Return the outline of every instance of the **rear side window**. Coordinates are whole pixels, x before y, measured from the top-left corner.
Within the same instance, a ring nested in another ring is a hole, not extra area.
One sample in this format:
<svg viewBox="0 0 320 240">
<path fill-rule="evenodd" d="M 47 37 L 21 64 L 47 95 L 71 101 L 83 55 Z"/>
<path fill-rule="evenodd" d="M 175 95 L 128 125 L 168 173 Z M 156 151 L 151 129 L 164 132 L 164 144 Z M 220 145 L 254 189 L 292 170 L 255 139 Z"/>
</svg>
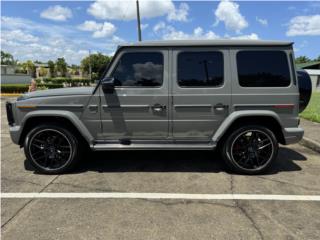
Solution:
<svg viewBox="0 0 320 240">
<path fill-rule="evenodd" d="M 238 77 L 240 86 L 245 87 L 285 87 L 290 85 L 290 73 L 286 53 L 281 51 L 241 51 L 237 53 L 237 61 Z"/>
<path fill-rule="evenodd" d="M 158 87 L 162 85 L 163 81 L 163 55 L 158 52 L 141 52 L 137 53 L 126 53 L 122 55 L 115 70 L 113 74 L 115 86 L 132 87 Z"/>
<path fill-rule="evenodd" d="M 179 86 L 186 87 L 217 87 L 223 85 L 223 54 L 220 52 L 183 52 L 178 54 L 178 82 Z"/>
</svg>

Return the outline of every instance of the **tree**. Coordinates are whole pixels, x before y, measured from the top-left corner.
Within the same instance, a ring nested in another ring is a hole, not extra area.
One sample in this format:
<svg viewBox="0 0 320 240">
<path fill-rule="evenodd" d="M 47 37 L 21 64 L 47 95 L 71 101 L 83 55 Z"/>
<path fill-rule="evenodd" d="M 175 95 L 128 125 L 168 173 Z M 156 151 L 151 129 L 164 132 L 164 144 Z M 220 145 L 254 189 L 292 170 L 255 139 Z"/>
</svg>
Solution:
<svg viewBox="0 0 320 240">
<path fill-rule="evenodd" d="M 12 56 L 10 53 L 7 53 L 3 51 L 1 51 L 1 64 L 4 65 L 15 65 L 17 64 L 17 60 L 14 60 L 13 54 Z"/>
<path fill-rule="evenodd" d="M 48 62 L 49 74 L 50 72 L 50 77 L 55 77 L 55 63 L 53 61 L 49 60 Z"/>
<path fill-rule="evenodd" d="M 23 63 L 22 64 L 23 69 L 27 70 L 27 72 L 30 76 L 31 74 L 31 77 L 36 77 L 36 68 L 34 64 L 31 60 L 29 60 Z"/>
<path fill-rule="evenodd" d="M 314 59 L 314 61 L 320 61 L 320 56 L 319 54 L 318 58 Z"/>
<path fill-rule="evenodd" d="M 78 65 L 72 64 L 73 65 L 69 66 L 69 70 L 68 68 L 70 74 L 75 75 L 79 75 L 80 73 L 80 67 Z"/>
<path fill-rule="evenodd" d="M 110 62 L 111 61 L 111 57 L 109 57 L 100 53 L 96 53 L 86 57 L 81 61 L 81 69 L 88 74 L 90 73 L 90 64 L 91 66 L 92 80 L 97 80 L 101 78 L 106 68 Z"/>
<path fill-rule="evenodd" d="M 295 59 L 295 63 L 299 64 L 300 63 L 306 63 L 311 61 L 308 57 L 304 56 L 301 56 Z"/>
<path fill-rule="evenodd" d="M 56 61 L 56 69 L 59 73 L 60 71 L 60 73 L 62 77 L 66 77 L 67 69 L 67 64 L 64 58 L 58 58 Z"/>
<path fill-rule="evenodd" d="M 43 77 L 47 76 L 48 70 L 46 68 L 42 67 L 41 66 L 39 70 L 39 74 L 42 78 Z"/>
</svg>

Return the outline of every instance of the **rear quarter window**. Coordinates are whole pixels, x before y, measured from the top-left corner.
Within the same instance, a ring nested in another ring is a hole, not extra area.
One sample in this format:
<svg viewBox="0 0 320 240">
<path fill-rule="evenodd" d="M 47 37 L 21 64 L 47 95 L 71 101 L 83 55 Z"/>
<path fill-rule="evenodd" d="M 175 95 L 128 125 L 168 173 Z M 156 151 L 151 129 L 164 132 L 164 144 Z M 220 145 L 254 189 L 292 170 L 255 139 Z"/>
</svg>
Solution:
<svg viewBox="0 0 320 240">
<path fill-rule="evenodd" d="M 240 86 L 245 87 L 286 87 L 290 85 L 290 73 L 287 56 L 285 52 L 281 51 L 239 51 L 236 58 L 237 62 L 238 77 Z"/>
</svg>

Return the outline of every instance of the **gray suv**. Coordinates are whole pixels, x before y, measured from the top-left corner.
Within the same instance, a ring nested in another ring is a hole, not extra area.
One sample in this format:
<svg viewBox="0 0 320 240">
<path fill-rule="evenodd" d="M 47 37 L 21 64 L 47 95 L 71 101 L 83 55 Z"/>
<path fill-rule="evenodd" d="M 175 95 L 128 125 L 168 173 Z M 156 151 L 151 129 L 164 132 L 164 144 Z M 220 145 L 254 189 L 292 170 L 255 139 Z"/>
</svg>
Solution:
<svg viewBox="0 0 320 240">
<path fill-rule="evenodd" d="M 203 41 L 172 41 L 144 42 L 119 46 L 117 51 L 104 76 L 95 87 L 65 88 L 27 93 L 6 105 L 11 137 L 14 143 L 24 147 L 26 158 L 40 173 L 59 174 L 70 170 L 83 155 L 82 151 L 88 147 L 95 151 L 116 150 L 212 150 L 218 147 L 225 162 L 234 171 L 245 174 L 258 174 L 268 169 L 277 157 L 278 144 L 288 144 L 297 143 L 303 136 L 303 129 L 299 128 L 299 88 L 295 69 L 292 43 L 279 41 L 215 40 Z"/>
</svg>

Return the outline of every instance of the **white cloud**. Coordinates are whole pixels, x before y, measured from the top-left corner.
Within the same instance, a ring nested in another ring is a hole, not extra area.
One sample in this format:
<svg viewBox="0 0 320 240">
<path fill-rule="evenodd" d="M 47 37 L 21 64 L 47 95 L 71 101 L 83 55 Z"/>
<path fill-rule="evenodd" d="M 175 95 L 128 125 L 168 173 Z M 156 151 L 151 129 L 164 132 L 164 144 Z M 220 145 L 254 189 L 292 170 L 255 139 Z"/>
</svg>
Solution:
<svg viewBox="0 0 320 240">
<path fill-rule="evenodd" d="M 131 20 L 136 19 L 136 1 L 132 0 L 123 2 L 119 1 L 112 1 L 98 0 L 89 6 L 89 10 L 88 8 L 88 13 L 99 19 L 127 20 Z M 141 18 L 149 18 L 161 16 L 165 15 L 171 11 L 175 8 L 173 3 L 169 0 L 155 1 L 141 0 L 143 1 L 139 1 L 140 12 Z"/>
<path fill-rule="evenodd" d="M 60 6 L 61 5 L 54 5 L 56 6 L 51 6 L 45 10 L 41 12 L 40 16 L 43 18 L 44 18 L 56 21 L 65 21 L 69 18 L 72 18 L 72 12 L 69 8 Z"/>
<path fill-rule="evenodd" d="M 259 38 L 257 34 L 256 33 L 252 33 L 247 35 L 242 35 L 230 37 L 227 38 L 231 39 L 246 40 L 258 40 Z"/>
<path fill-rule="evenodd" d="M 136 19 L 136 0 L 120 1 L 115 1 L 97 0 L 91 4 L 87 11 L 91 15 L 98 19 L 119 20 L 132 20 Z M 139 3 L 140 15 L 141 19 L 144 19 L 168 15 L 167 16 L 168 21 L 187 21 L 189 6 L 185 3 L 181 3 L 177 9 L 174 3 L 170 0 L 140 0 Z"/>
<path fill-rule="evenodd" d="M 144 30 L 148 28 L 149 26 L 149 24 L 141 24 L 141 30 Z"/>
<path fill-rule="evenodd" d="M 216 23 L 214 24 L 218 24 L 220 21 L 224 23 L 227 29 L 233 30 L 238 33 L 243 29 L 247 27 L 248 27 L 248 23 L 243 15 L 242 16 L 239 9 L 239 5 L 231 0 L 222 0 L 219 4 L 215 12 L 214 13 L 216 17 Z"/>
<path fill-rule="evenodd" d="M 93 37 L 96 38 L 108 37 L 112 36 L 115 31 L 116 31 L 116 27 L 112 24 L 108 22 L 104 22 L 102 28 L 98 31 L 96 31 L 93 33 Z"/>
<path fill-rule="evenodd" d="M 124 40 L 116 36 L 114 36 L 103 41 L 98 41 L 85 37 L 73 27 L 67 25 L 63 26 L 50 24 L 45 24 L 32 21 L 30 19 L 1 16 L 1 49 L 14 55 L 14 57 L 20 61 L 30 60 L 38 60 L 42 61 L 55 60 L 59 57 L 64 57 L 69 64 L 78 64 L 84 56 L 88 55 L 88 49 L 90 49 L 94 52 L 100 52 L 107 54 L 116 50 L 117 45 Z M 104 31 L 109 28 L 105 27 Z"/>
<path fill-rule="evenodd" d="M 169 25 L 167 25 L 163 22 L 160 22 L 154 26 L 153 31 L 163 39 L 168 40 L 172 40 L 193 39 L 216 39 L 220 37 L 212 31 L 206 31 L 206 32 L 200 27 L 195 28 L 192 33 L 189 34 L 182 31 L 180 31 L 176 30 L 173 26 Z"/>
<path fill-rule="evenodd" d="M 112 38 L 112 42 L 118 44 L 127 42 L 125 40 L 119 37 L 114 35 Z"/>
<path fill-rule="evenodd" d="M 268 20 L 267 19 L 263 19 L 258 17 L 256 17 L 256 21 L 260 23 L 261 25 L 266 26 L 268 25 Z"/>
<path fill-rule="evenodd" d="M 3 38 L 10 41 L 10 40 L 14 40 L 22 42 L 36 42 L 40 39 L 38 37 L 34 36 L 33 35 L 23 31 L 19 29 L 15 30 L 9 31 L 3 31 L 1 35 L 3 36 Z"/>
<path fill-rule="evenodd" d="M 157 33 L 161 30 L 165 28 L 166 28 L 166 24 L 165 23 L 161 21 L 162 22 L 157 23 L 153 28 L 153 31 Z"/>
<path fill-rule="evenodd" d="M 96 31 L 101 30 L 102 26 L 102 24 L 100 23 L 98 23 L 94 21 L 85 21 L 84 23 L 79 25 L 78 28 L 79 29 L 83 31 Z"/>
<path fill-rule="evenodd" d="M 106 22 L 102 23 L 98 23 L 94 21 L 85 21 L 84 23 L 78 26 L 78 29 L 85 31 L 92 31 L 93 33 L 92 37 L 96 38 L 109 37 L 113 35 L 116 30 L 116 28 L 112 23 Z"/>
<path fill-rule="evenodd" d="M 192 33 L 186 33 L 180 30 L 176 30 L 173 26 L 169 25 L 168 25 L 164 22 L 161 21 L 153 27 L 153 30 L 156 35 L 165 40 L 184 40 L 199 39 L 197 40 L 206 39 L 239 39 L 258 40 L 259 38 L 257 34 L 256 33 L 252 33 L 247 35 L 242 35 L 232 36 L 226 35 L 223 37 L 217 34 L 212 31 L 206 31 L 202 28 L 201 27 L 197 27 L 193 29 Z"/>
<path fill-rule="evenodd" d="M 287 36 L 307 36 L 307 35 L 311 36 L 315 36 L 320 35 L 320 15 L 311 15 L 309 16 L 297 16 L 293 18 L 290 20 L 288 29 L 286 33 Z"/>
<path fill-rule="evenodd" d="M 7 28 L 14 30 L 14 29 L 22 27 L 26 28 L 31 27 L 30 23 L 32 22 L 30 21 L 25 19 L 12 17 L 2 16 L 1 17 L 1 22 L 2 28 L 6 27 Z"/>
<path fill-rule="evenodd" d="M 188 20 L 189 6 L 187 3 L 181 3 L 179 7 L 179 8 L 171 10 L 168 15 L 167 17 L 168 21 L 181 21 L 186 22 Z"/>
</svg>

